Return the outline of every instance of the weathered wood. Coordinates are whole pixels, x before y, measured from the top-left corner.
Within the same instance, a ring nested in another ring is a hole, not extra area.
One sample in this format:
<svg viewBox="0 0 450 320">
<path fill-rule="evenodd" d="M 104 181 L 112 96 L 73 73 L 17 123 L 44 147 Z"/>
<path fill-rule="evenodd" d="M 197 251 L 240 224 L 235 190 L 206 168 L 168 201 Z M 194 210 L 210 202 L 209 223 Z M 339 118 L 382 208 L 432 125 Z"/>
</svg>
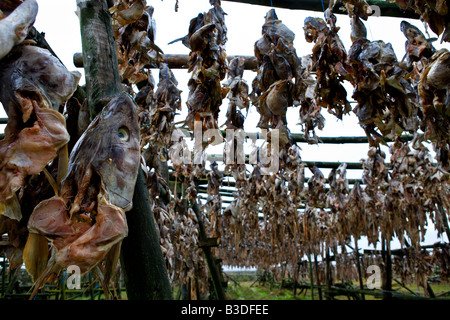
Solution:
<svg viewBox="0 0 450 320">
<path fill-rule="evenodd" d="M 133 200 L 133 209 L 127 213 L 127 221 L 129 228 L 129 235 L 123 240 L 121 254 L 121 264 L 124 270 L 125 282 L 127 290 L 127 297 L 131 300 L 172 300 L 172 292 L 164 259 L 161 251 L 159 234 L 157 234 L 154 218 L 151 210 L 149 197 L 143 172 L 139 169 Z"/>
<path fill-rule="evenodd" d="M 441 248 L 447 249 L 449 248 L 449 244 L 441 242 L 437 242 L 437 243 L 429 245 L 421 245 L 420 248 L 422 250 L 426 249 Z M 390 254 L 394 256 L 401 256 L 399 257 L 406 255 L 407 253 L 408 248 L 400 248 L 402 249 L 398 249 L 390 250 Z M 380 250 L 370 249 L 364 249 L 362 253 L 370 255 L 373 254 L 380 254 Z"/>
<path fill-rule="evenodd" d="M 307 167 L 311 168 L 315 166 L 319 168 L 330 169 L 336 169 L 341 165 L 345 163 L 343 162 L 335 162 L 315 161 L 303 161 L 303 163 Z M 347 166 L 347 169 L 363 169 L 363 167 L 362 163 L 354 162 L 345 162 Z M 223 154 L 218 154 L 216 155 L 207 155 L 206 158 L 209 161 L 223 161 L 224 159 Z M 246 163 L 249 163 L 249 155 L 245 155 L 246 161 Z M 392 166 L 388 163 L 384 163 L 387 168 L 389 168 Z"/>
<path fill-rule="evenodd" d="M 172 293 L 164 258 L 160 246 L 159 234 L 156 229 L 148 192 L 142 168 L 139 167 L 133 198 L 133 208 L 126 213 L 128 228 L 128 236 L 123 240 L 121 248 L 121 264 L 124 270 L 128 299 L 139 300 L 164 300 L 172 299 Z M 79 11 L 84 65 L 86 77 L 86 85 L 87 97 L 90 108 L 91 118 L 95 117 L 102 109 L 109 99 L 121 93 L 121 87 L 118 64 L 110 15 L 106 1 L 82 0 L 77 0 Z"/>
<path fill-rule="evenodd" d="M 354 242 L 355 246 L 354 251 L 355 255 L 356 263 L 358 274 L 359 283 L 361 291 L 362 290 L 364 290 L 364 287 L 362 274 L 362 270 L 359 252 L 358 245 L 358 240 L 355 236 L 354 238 Z M 361 293 L 362 300 L 365 300 L 365 297 L 364 293 Z"/>
<path fill-rule="evenodd" d="M 121 86 L 116 49 L 110 15 L 106 1 L 77 0 L 77 5 L 79 9 L 80 27 L 82 40 L 83 64 L 85 70 L 86 78 L 87 95 L 91 118 L 100 112 L 109 99 L 121 92 Z"/>
<path fill-rule="evenodd" d="M 320 1 L 322 0 L 303 0 L 301 1 L 295 0 L 223 0 L 230 2 L 238 2 L 242 3 L 266 6 L 271 6 L 279 8 L 292 9 L 323 12 L 328 6 L 330 1 L 328 0 Z M 381 16 L 388 17 L 411 18 L 417 19 L 420 17 L 411 10 L 402 10 L 394 3 L 390 3 L 386 1 L 372 0 L 366 0 L 371 5 L 376 5 L 380 7 L 381 13 L 380 11 Z M 346 14 L 345 9 L 341 2 L 337 1 L 333 11 L 337 14 Z"/>
<path fill-rule="evenodd" d="M 217 247 L 218 245 L 218 238 L 216 237 L 211 237 L 213 238 L 199 239 L 199 246 L 200 248 L 209 247 Z"/>
<path fill-rule="evenodd" d="M 181 54 L 163 54 L 163 60 L 166 61 L 170 69 L 188 69 L 189 55 Z M 256 57 L 252 56 L 241 56 L 231 55 L 226 57 L 229 62 L 236 57 L 240 57 L 244 58 L 244 70 L 256 70 L 258 66 L 257 65 L 257 61 Z M 73 62 L 76 68 L 83 68 L 84 65 L 82 53 L 75 53 L 73 57 Z"/>
<path fill-rule="evenodd" d="M 307 255 L 309 264 L 310 280 L 311 300 L 314 300 L 314 285 L 312 261 L 310 254 Z"/>
<path fill-rule="evenodd" d="M 202 249 L 204 253 L 211 276 L 212 280 L 218 300 L 225 300 L 226 298 L 225 293 L 222 286 L 218 269 L 216 264 L 215 259 L 211 251 L 211 247 L 207 246 L 203 246 Z M 198 206 L 197 201 L 191 206 L 196 216 L 198 222 L 199 228 L 199 241 L 203 242 L 209 237 L 207 237 L 203 221 L 203 217 Z"/>
<path fill-rule="evenodd" d="M 323 300 L 322 291 L 319 275 L 319 268 L 318 264 L 317 255 L 318 254 L 314 253 L 314 267 L 316 275 L 316 280 L 318 288 L 319 300 Z"/>
<path fill-rule="evenodd" d="M 382 235 L 381 245 L 382 243 L 381 255 L 384 262 L 385 267 L 382 271 L 382 284 L 383 296 L 383 300 L 392 300 L 392 261 L 390 249 L 390 241 L 386 239 Z"/>
</svg>

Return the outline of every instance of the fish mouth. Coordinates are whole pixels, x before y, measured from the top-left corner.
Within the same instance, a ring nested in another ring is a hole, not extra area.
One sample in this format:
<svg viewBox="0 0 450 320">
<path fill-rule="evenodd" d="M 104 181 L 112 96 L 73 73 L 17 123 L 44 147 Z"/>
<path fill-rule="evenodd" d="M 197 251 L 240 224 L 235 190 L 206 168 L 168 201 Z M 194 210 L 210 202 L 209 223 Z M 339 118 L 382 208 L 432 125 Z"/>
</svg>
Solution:
<svg viewBox="0 0 450 320">
<path fill-rule="evenodd" d="M 110 198 L 114 198 L 114 200 L 115 201 L 110 201 L 110 202 L 119 207 L 123 209 L 125 212 L 131 210 L 133 202 L 129 199 L 123 196 L 119 193 L 112 190 L 108 190 L 110 200 L 113 200 L 113 199 Z"/>
</svg>

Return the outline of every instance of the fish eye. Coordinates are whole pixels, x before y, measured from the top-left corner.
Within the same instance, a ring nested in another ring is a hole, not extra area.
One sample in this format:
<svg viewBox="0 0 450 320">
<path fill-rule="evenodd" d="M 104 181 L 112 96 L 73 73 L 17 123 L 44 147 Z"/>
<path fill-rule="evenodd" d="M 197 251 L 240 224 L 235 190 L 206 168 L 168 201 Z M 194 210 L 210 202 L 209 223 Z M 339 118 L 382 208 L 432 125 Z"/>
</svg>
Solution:
<svg viewBox="0 0 450 320">
<path fill-rule="evenodd" d="M 120 139 L 120 140 L 124 141 L 128 141 L 129 139 L 129 132 L 128 128 L 124 127 L 120 127 L 118 131 L 118 135 Z"/>
</svg>

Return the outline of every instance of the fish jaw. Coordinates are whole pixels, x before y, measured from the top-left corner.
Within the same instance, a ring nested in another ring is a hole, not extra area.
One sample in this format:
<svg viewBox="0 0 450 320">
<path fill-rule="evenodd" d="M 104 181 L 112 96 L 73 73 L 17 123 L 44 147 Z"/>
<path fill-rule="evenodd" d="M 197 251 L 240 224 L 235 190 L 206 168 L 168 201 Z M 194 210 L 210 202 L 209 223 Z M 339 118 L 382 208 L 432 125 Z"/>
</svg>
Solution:
<svg viewBox="0 0 450 320">
<path fill-rule="evenodd" d="M 78 265 L 82 274 L 92 269 L 100 262 L 104 259 L 106 255 L 113 246 L 121 242 L 128 234 L 128 227 L 123 209 L 116 206 L 112 205 L 105 200 L 103 196 L 99 196 L 99 200 L 98 211 L 96 217 L 96 222 L 85 232 L 72 242 L 60 250 L 56 254 L 56 263 L 61 266 L 66 267 L 73 265 Z"/>
<path fill-rule="evenodd" d="M 125 216 L 123 209 L 108 203 L 103 194 L 99 194 L 97 212 L 94 223 L 88 219 L 80 218 L 80 213 L 75 217 L 71 218 L 68 213 L 67 201 L 61 198 L 56 196 L 42 202 L 35 208 L 28 223 L 28 228 L 31 233 L 42 235 L 46 237 L 53 245 L 56 250 L 52 259 L 51 263 L 55 263 L 59 268 L 66 268 L 72 265 L 78 265 L 82 274 L 90 270 L 103 260 L 111 248 L 122 241 L 128 235 L 128 229 Z"/>
</svg>

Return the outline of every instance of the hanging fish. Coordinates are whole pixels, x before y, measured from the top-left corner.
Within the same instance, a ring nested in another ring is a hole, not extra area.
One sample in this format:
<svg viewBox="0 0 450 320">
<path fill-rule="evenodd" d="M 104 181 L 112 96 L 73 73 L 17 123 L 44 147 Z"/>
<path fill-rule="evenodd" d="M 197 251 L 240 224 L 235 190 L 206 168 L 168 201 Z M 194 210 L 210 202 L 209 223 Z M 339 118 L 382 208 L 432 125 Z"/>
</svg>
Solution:
<svg viewBox="0 0 450 320">
<path fill-rule="evenodd" d="M 121 242 L 127 235 L 128 230 L 124 212 L 131 210 L 134 187 L 140 162 L 139 131 L 137 116 L 137 107 L 129 95 L 124 93 L 110 101 L 100 114 L 96 117 L 74 147 L 70 156 L 68 174 L 61 183 L 59 194 L 40 203 L 34 210 L 28 222 L 29 234 L 42 236 L 51 242 L 53 250 L 45 270 L 39 274 L 33 268 L 39 258 L 33 255 L 33 248 L 39 244 L 35 236 L 31 236 L 27 243 L 24 257 L 25 265 L 36 281 L 32 297 L 42 285 L 57 276 L 62 269 L 74 265 L 78 266 L 82 274 L 93 269 L 105 259 L 110 262 L 105 265 L 104 288 L 107 288 L 108 281 L 113 273 L 116 265 Z"/>
<path fill-rule="evenodd" d="M 72 95 L 76 88 L 80 76 L 79 72 L 70 72 L 47 50 L 32 46 L 18 46 L 6 57 L 0 61 L 0 99 L 8 116 L 8 123 L 5 129 L 5 138 L 0 141 L 0 202 L 13 199 L 15 192 L 21 188 L 27 175 L 39 174 L 49 162 L 56 158 L 60 150 L 69 140 L 64 117 L 58 110 Z"/>
<path fill-rule="evenodd" d="M 18 6 L 6 17 L 2 19 L 0 17 L 0 59 L 4 58 L 12 49 L 15 46 L 24 41 L 30 29 L 34 23 L 38 12 L 38 5 L 36 0 L 26 0 Z M 12 6 L 7 6 L 7 8 L 12 8 Z"/>
</svg>

